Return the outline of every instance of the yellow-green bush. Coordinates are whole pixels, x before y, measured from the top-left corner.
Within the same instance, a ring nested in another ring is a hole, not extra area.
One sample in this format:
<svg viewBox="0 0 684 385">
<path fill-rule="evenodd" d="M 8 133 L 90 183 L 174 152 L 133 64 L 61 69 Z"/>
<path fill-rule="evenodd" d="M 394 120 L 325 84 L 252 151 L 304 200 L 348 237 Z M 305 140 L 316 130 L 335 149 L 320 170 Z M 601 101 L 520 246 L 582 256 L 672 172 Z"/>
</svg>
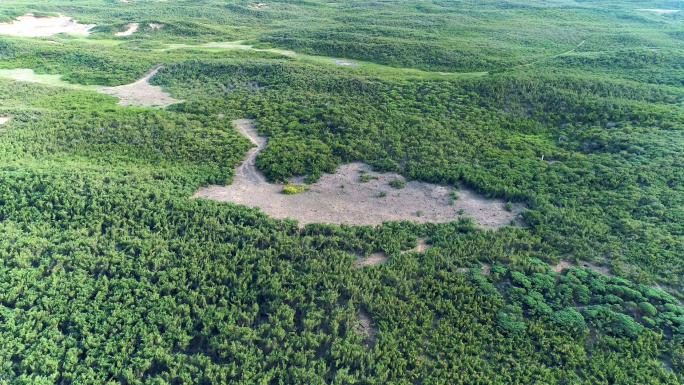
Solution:
<svg viewBox="0 0 684 385">
<path fill-rule="evenodd" d="M 300 193 L 307 190 L 308 189 L 306 185 L 304 184 L 294 184 L 290 185 L 287 185 L 283 188 L 282 193 L 289 195 Z"/>
</svg>

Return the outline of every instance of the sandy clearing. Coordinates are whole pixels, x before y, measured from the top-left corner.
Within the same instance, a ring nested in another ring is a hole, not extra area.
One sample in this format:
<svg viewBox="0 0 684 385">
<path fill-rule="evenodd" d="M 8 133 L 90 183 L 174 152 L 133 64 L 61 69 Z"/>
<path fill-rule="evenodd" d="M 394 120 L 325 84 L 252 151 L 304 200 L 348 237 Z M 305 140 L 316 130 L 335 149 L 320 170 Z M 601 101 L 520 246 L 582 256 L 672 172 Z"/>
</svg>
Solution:
<svg viewBox="0 0 684 385">
<path fill-rule="evenodd" d="M 360 65 L 356 62 L 348 60 L 344 60 L 334 59 L 332 61 L 339 65 L 344 66 L 357 66 Z"/>
<path fill-rule="evenodd" d="M 129 36 L 131 35 L 138 30 L 140 24 L 138 23 L 130 23 L 126 25 L 127 30 L 122 32 L 119 32 L 115 33 L 115 36 Z"/>
<path fill-rule="evenodd" d="M 12 117 L 13 116 L 0 116 L 0 125 L 4 124 L 9 121 Z"/>
<path fill-rule="evenodd" d="M 636 10 L 643 11 L 648 11 L 655 12 L 661 14 L 673 13 L 680 12 L 680 10 L 675 10 L 657 9 L 638 9 Z"/>
<path fill-rule="evenodd" d="M 460 215 L 471 217 L 477 225 L 487 229 L 492 229 L 508 225 L 513 221 L 522 226 L 522 220 L 515 220 L 525 207 L 521 204 L 515 204 L 511 213 L 505 209 L 506 202 L 499 199 L 486 198 L 467 188 L 460 187 L 458 191 L 459 198 L 449 205 L 451 188 L 435 184 L 412 181 L 406 182 L 404 189 L 393 189 L 388 183 L 394 178 L 403 179 L 401 175 L 393 173 L 374 173 L 370 166 L 362 163 L 352 163 L 339 166 L 335 174 L 324 174 L 318 182 L 310 185 L 310 190 L 299 194 L 287 195 L 281 193 L 282 185 L 268 183 L 254 164 L 258 152 L 266 146 L 266 138 L 259 137 L 252 121 L 241 119 L 233 122 L 241 133 L 259 147 L 250 150 L 242 164 L 237 168 L 234 182 L 227 186 L 209 186 L 199 188 L 191 198 L 201 198 L 232 202 L 252 207 L 258 207 L 265 213 L 273 217 L 298 219 L 300 226 L 317 222 L 356 225 L 377 225 L 385 221 L 448 222 L 457 220 Z M 361 182 L 361 169 L 373 177 L 367 182 Z M 299 183 L 301 178 L 295 178 L 295 182 Z M 378 197 L 385 191 L 386 196 Z"/>
<path fill-rule="evenodd" d="M 375 252 L 370 254 L 366 257 L 362 256 L 358 256 L 354 263 L 354 268 L 359 268 L 365 266 L 374 266 L 388 262 L 389 258 L 384 252 L 380 251 L 381 252 Z"/>
<path fill-rule="evenodd" d="M 93 24 L 79 24 L 73 18 L 62 15 L 58 17 L 42 17 L 38 18 L 31 14 L 27 14 L 16 18 L 18 19 L 10 23 L 0 23 L 0 34 L 6 34 L 16 36 L 33 37 L 50 36 L 59 33 L 66 33 L 88 35 L 90 30 L 97 25 Z"/>
<path fill-rule="evenodd" d="M 425 238 L 417 238 L 417 246 L 409 250 L 402 250 L 401 253 L 402 254 L 410 252 L 420 252 L 418 253 L 425 252 L 429 247 L 430 249 L 431 245 L 427 244 L 425 240 Z"/>
<path fill-rule="evenodd" d="M 165 26 L 161 23 L 149 23 L 149 27 L 152 29 L 159 29 Z"/>
<path fill-rule="evenodd" d="M 588 268 L 595 271 L 607 276 L 613 276 L 610 266 L 606 266 L 593 263 L 591 262 L 583 261 L 580 263 L 580 267 Z M 565 260 L 561 260 L 558 264 L 554 265 L 549 265 L 553 271 L 557 273 L 561 273 L 564 269 L 569 268 L 573 268 L 578 267 L 573 263 Z"/>
<path fill-rule="evenodd" d="M 362 309 L 357 316 L 358 323 L 355 327 L 356 331 L 363 335 L 365 340 L 369 342 L 371 346 L 375 343 L 377 332 L 377 327 L 372 326 L 372 320 L 370 316 L 367 312 Z"/>
<path fill-rule="evenodd" d="M 154 86 L 149 83 L 149 79 L 153 77 L 162 66 L 157 66 L 148 72 L 144 77 L 133 83 L 126 85 L 105 88 L 98 91 L 99 92 L 114 96 L 120 99 L 117 104 L 124 106 L 132 105 L 137 106 L 161 107 L 163 108 L 169 105 L 183 102 L 173 98 L 167 93 L 162 91 L 162 87 L 158 86 Z"/>
</svg>

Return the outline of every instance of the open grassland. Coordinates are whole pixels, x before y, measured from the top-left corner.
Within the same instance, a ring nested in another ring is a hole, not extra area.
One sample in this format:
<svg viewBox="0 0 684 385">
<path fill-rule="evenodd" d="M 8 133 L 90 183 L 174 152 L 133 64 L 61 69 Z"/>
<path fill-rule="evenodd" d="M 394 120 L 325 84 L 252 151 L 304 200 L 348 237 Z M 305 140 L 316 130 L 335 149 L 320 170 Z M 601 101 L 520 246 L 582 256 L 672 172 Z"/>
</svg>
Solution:
<svg viewBox="0 0 684 385">
<path fill-rule="evenodd" d="M 684 382 L 684 208 L 684 42 L 683 13 L 683 1 L 385 1 L 381 2 L 337 1 L 69 1 L 31 2 L 20 0 L 1 3 L 0 23 L 10 23 L 29 12 L 39 19 L 63 15 L 90 26 L 88 35 L 60 34 L 38 37 L 0 35 L 0 379 L 8 384 L 391 383 L 494 383 L 679 384 Z M 455 213 L 453 221 L 433 220 L 416 207 L 415 220 L 372 222 L 376 226 L 332 224 L 327 201 L 314 199 L 318 186 L 336 187 L 335 175 L 353 178 L 343 188 L 365 189 L 374 203 L 429 184 L 443 206 Z M 323 214 L 301 221 L 270 217 L 266 208 L 187 197 L 210 188 L 230 189 L 251 178 L 280 190 L 289 181 L 298 194 L 277 196 Z M 166 109 L 141 107 L 96 90 L 135 84 L 175 99 Z M 471 192 L 513 218 L 525 206 L 520 223 L 487 225 L 464 205 Z M 255 122 L 248 133 L 241 124 L 238 118 Z M 460 185 L 463 196 L 450 195 Z"/>
</svg>

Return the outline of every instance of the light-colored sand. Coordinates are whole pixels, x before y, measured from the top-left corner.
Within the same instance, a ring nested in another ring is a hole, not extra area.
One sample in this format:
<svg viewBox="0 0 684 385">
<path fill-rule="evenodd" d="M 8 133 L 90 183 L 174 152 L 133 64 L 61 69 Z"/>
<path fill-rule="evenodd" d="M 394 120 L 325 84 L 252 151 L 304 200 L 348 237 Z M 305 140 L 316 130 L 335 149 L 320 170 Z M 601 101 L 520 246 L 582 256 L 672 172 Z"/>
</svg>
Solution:
<svg viewBox="0 0 684 385">
<path fill-rule="evenodd" d="M 116 33 L 115 36 L 129 36 L 131 35 L 138 30 L 139 26 L 139 23 L 130 23 L 126 25 L 127 30 L 125 31 Z"/>
<path fill-rule="evenodd" d="M 425 238 L 418 238 L 417 241 L 417 246 L 409 250 L 402 250 L 401 252 L 402 254 L 410 252 L 425 252 L 431 245 L 427 244 L 425 240 Z"/>
<path fill-rule="evenodd" d="M 643 11 L 649 11 L 658 13 L 663 14 L 680 12 L 680 10 L 675 10 L 657 9 L 638 9 L 636 10 Z"/>
<path fill-rule="evenodd" d="M 17 18 L 17 20 L 11 23 L 0 23 L 0 34 L 5 34 L 17 36 L 31 37 L 50 36 L 59 33 L 66 33 L 88 35 L 90 30 L 97 25 L 93 24 L 79 24 L 72 18 L 61 15 L 58 17 L 42 17 L 38 18 L 31 14 L 27 14 Z"/>
<path fill-rule="evenodd" d="M 149 23 L 149 27 L 153 29 L 159 29 L 163 27 L 165 25 L 161 23 Z"/>
<path fill-rule="evenodd" d="M 572 267 L 576 267 L 573 263 L 563 260 L 562 260 L 556 265 L 550 265 L 551 269 L 557 273 L 561 273 L 564 269 Z"/>
<path fill-rule="evenodd" d="M 583 261 L 580 263 L 580 267 L 588 268 L 595 271 L 607 276 L 613 276 L 610 266 L 605 265 L 601 265 L 590 262 Z M 575 264 L 565 260 L 561 260 L 557 265 L 550 265 L 551 269 L 557 273 L 561 273 L 565 268 L 579 267 L 575 265 Z"/>
<path fill-rule="evenodd" d="M 354 267 L 359 268 L 365 266 L 375 266 L 383 263 L 387 263 L 389 260 L 388 256 L 383 252 L 376 252 L 368 255 L 368 257 L 360 256 L 356 259 L 354 263 Z"/>
<path fill-rule="evenodd" d="M 457 193 L 461 197 L 449 206 L 451 187 L 415 181 L 407 182 L 403 189 L 393 189 L 388 183 L 395 178 L 404 179 L 400 175 L 393 173 L 373 173 L 370 166 L 360 163 L 353 163 L 340 166 L 335 174 L 324 174 L 317 183 L 310 185 L 310 190 L 299 194 L 287 195 L 281 193 L 282 185 L 268 183 L 254 164 L 258 151 L 266 146 L 266 139 L 258 136 L 257 131 L 251 121 L 242 119 L 233 121 L 238 130 L 259 146 L 249 151 L 245 160 L 238 168 L 233 183 L 228 186 L 215 186 L 202 187 L 191 197 L 228 201 L 253 207 L 258 206 L 265 213 L 273 217 L 298 219 L 300 226 L 316 222 L 357 225 L 376 225 L 386 221 L 410 220 L 420 222 L 447 222 L 457 220 L 462 209 L 462 215 L 473 218 L 476 224 L 487 229 L 496 228 L 510 224 L 525 207 L 521 204 L 515 204 L 511 212 L 505 210 L 506 202 L 502 200 L 485 198 L 471 190 L 461 187 Z M 367 182 L 361 182 L 361 169 L 373 177 Z M 381 191 L 387 192 L 387 196 L 379 197 Z M 518 219 L 518 225 L 524 224 Z"/>
<path fill-rule="evenodd" d="M 364 339 L 368 341 L 371 346 L 375 343 L 377 332 L 377 327 L 372 326 L 372 320 L 369 314 L 365 310 L 361 310 L 357 316 L 357 321 L 359 322 L 355 326 L 356 331 L 361 334 L 364 335 Z"/>
<path fill-rule="evenodd" d="M 124 106 L 132 105 L 136 106 L 165 107 L 169 105 L 182 102 L 183 101 L 172 98 L 168 93 L 162 91 L 162 87 L 149 84 L 149 81 L 157 72 L 162 66 L 157 66 L 150 71 L 141 79 L 131 84 L 114 87 L 109 87 L 99 90 L 99 92 L 111 95 L 121 99 L 117 104 Z"/>
<path fill-rule="evenodd" d="M 9 121 L 12 117 L 13 116 L 0 116 L 0 125 L 4 124 Z"/>
<path fill-rule="evenodd" d="M 332 61 L 339 65 L 344 66 L 356 66 L 360 65 L 356 62 L 347 60 L 332 59 L 334 60 Z"/>
</svg>

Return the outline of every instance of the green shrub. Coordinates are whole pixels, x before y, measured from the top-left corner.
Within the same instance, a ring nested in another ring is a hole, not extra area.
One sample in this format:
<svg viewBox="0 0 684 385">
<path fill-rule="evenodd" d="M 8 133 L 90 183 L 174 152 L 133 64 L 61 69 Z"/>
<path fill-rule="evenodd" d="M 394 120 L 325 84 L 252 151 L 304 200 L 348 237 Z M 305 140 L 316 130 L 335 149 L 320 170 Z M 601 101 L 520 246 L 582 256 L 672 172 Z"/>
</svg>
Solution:
<svg viewBox="0 0 684 385">
<path fill-rule="evenodd" d="M 405 181 L 397 178 L 393 178 L 389 183 L 390 186 L 396 188 L 396 189 L 400 189 L 405 187 Z"/>
<path fill-rule="evenodd" d="M 289 185 L 283 186 L 282 193 L 288 195 L 292 195 L 300 193 L 309 190 L 309 188 L 304 184 L 293 184 Z"/>
</svg>

